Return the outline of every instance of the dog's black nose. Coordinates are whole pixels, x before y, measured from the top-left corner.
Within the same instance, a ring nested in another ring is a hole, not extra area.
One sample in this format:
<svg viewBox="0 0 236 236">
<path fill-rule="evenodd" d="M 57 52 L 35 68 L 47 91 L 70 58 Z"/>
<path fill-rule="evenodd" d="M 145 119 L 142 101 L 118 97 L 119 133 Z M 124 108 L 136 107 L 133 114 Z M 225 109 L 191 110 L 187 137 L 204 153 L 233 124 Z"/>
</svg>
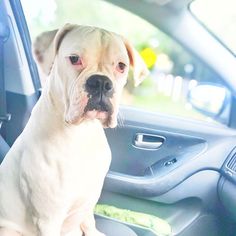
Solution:
<svg viewBox="0 0 236 236">
<path fill-rule="evenodd" d="M 89 94 L 94 95 L 103 94 L 109 97 L 110 96 L 113 94 L 113 84 L 111 80 L 106 76 L 102 75 L 98 75 L 97 74 L 90 76 L 87 80 L 85 86 L 86 89 Z"/>
</svg>

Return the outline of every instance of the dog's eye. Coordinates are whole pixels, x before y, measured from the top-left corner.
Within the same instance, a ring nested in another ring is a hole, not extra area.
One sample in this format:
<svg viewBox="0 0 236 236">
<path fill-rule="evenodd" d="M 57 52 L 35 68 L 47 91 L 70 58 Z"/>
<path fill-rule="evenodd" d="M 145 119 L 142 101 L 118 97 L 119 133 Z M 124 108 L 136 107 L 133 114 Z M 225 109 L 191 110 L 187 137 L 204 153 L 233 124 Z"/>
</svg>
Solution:
<svg viewBox="0 0 236 236">
<path fill-rule="evenodd" d="M 82 61 L 80 57 L 76 55 L 73 55 L 69 56 L 69 59 L 72 65 L 82 65 Z"/>
<path fill-rule="evenodd" d="M 121 62 L 118 63 L 116 68 L 118 72 L 123 73 L 124 72 L 126 68 L 126 64 L 125 64 Z"/>
</svg>

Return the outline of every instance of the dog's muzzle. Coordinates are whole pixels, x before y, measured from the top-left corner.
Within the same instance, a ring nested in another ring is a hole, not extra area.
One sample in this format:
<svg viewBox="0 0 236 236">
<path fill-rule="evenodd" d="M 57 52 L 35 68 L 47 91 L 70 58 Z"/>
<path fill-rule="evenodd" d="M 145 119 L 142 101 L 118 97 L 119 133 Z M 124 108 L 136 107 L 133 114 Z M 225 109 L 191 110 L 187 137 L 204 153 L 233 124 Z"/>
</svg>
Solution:
<svg viewBox="0 0 236 236">
<path fill-rule="evenodd" d="M 94 111 L 99 112 L 100 115 L 104 116 L 104 113 L 106 117 L 111 116 L 113 109 L 110 99 L 112 98 L 114 91 L 112 82 L 107 76 L 95 74 L 88 78 L 85 85 L 85 89 L 88 94 L 88 102 L 84 110 L 85 114 L 86 113 L 92 114 L 91 112 L 89 113 L 89 111 Z M 100 118 L 102 117 L 98 117 L 96 118 Z"/>
</svg>

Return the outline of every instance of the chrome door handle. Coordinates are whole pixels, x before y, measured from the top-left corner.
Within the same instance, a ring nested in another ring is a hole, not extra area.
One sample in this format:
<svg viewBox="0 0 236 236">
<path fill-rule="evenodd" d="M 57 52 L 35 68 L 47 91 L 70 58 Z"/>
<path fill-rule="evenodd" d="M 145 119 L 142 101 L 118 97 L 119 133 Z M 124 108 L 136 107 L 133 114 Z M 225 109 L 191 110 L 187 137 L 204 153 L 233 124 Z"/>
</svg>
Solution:
<svg viewBox="0 0 236 236">
<path fill-rule="evenodd" d="M 134 146 L 141 149 L 155 150 L 161 147 L 163 144 L 165 140 L 165 138 L 161 136 L 151 134 L 137 133 L 134 140 Z"/>
</svg>

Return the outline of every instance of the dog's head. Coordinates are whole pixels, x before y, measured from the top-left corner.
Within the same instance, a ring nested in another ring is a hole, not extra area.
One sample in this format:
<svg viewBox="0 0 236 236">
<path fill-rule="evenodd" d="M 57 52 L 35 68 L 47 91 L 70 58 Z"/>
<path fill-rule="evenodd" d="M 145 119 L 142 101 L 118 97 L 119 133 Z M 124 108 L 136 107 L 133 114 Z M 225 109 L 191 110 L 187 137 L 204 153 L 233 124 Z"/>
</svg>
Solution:
<svg viewBox="0 0 236 236">
<path fill-rule="evenodd" d="M 128 41 L 122 37 L 114 33 L 99 28 L 87 26 L 82 26 L 66 24 L 62 29 L 43 33 L 36 40 L 34 44 L 34 52 L 39 65 L 42 71 L 46 74 L 50 74 L 48 85 L 49 91 L 54 90 L 51 94 L 56 100 L 62 100 L 65 120 L 69 124 L 77 124 L 86 119 L 99 119 L 104 127 L 115 127 L 117 124 L 118 105 L 124 85 L 126 84 L 129 68 L 131 65 L 133 67 L 135 83 L 137 85 L 144 79 L 147 74 L 147 68 L 138 53 Z"/>
</svg>

